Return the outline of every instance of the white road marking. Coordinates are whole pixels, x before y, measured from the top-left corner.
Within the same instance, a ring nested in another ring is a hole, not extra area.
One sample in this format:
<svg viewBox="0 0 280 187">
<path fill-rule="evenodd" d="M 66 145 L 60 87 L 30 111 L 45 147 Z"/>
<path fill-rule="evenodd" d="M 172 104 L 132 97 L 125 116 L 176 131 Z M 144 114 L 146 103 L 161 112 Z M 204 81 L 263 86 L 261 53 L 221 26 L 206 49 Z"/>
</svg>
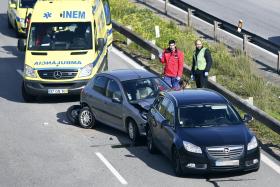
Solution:
<svg viewBox="0 0 280 187">
<path fill-rule="evenodd" d="M 278 165 L 270 159 L 265 155 L 261 153 L 261 159 L 263 162 L 274 170 L 279 174 L 280 174 L 280 166 Z"/>
<path fill-rule="evenodd" d="M 19 69 L 15 70 L 23 77 L 24 77 L 23 72 L 23 71 Z"/>
<path fill-rule="evenodd" d="M 129 184 L 127 182 L 118 172 L 110 163 L 101 153 L 97 152 L 95 153 L 97 156 L 107 167 L 116 177 L 121 183 L 121 184 L 125 185 Z"/>
<path fill-rule="evenodd" d="M 133 60 L 124 54 L 124 53 L 113 47 L 111 52 L 115 53 L 117 55 L 125 61 L 127 62 L 132 66 L 137 69 L 144 69 L 143 67 L 138 64 Z"/>
</svg>

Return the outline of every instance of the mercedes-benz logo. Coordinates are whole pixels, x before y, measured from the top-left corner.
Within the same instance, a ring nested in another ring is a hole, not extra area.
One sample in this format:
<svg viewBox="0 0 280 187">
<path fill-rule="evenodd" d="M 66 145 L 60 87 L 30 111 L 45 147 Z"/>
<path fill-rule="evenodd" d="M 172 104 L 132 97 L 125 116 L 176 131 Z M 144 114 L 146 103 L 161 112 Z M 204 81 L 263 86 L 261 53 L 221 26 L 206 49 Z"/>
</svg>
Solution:
<svg viewBox="0 0 280 187">
<path fill-rule="evenodd" d="M 56 79 L 60 79 L 62 76 L 62 72 L 60 71 L 56 71 L 53 73 L 53 77 Z"/>
<path fill-rule="evenodd" d="M 230 149 L 228 148 L 224 148 L 224 153 L 229 153 L 230 151 Z"/>
</svg>

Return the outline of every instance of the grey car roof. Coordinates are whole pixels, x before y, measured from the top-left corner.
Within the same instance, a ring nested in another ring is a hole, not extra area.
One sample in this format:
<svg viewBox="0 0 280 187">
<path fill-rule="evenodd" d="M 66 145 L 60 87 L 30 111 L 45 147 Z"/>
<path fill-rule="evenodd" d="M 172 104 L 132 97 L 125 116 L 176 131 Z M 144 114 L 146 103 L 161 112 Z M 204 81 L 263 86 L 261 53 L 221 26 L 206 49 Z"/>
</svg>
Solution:
<svg viewBox="0 0 280 187">
<path fill-rule="evenodd" d="M 157 77 L 156 75 L 146 70 L 136 69 L 123 69 L 119 70 L 115 70 L 104 72 L 103 73 L 103 74 L 107 74 L 113 76 L 121 81 L 125 81 L 129 80 L 138 79 L 144 78 Z"/>
</svg>

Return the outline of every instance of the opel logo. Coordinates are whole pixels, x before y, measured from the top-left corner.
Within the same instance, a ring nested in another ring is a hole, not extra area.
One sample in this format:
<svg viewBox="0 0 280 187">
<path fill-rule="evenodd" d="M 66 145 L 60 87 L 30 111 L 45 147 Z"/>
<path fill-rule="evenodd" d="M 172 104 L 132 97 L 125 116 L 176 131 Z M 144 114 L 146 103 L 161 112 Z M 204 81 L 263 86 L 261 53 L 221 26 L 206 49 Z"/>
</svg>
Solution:
<svg viewBox="0 0 280 187">
<path fill-rule="evenodd" d="M 56 71 L 53 73 L 53 77 L 56 79 L 60 79 L 62 76 L 62 72 L 60 71 Z"/>
<path fill-rule="evenodd" d="M 230 149 L 228 148 L 224 148 L 224 153 L 227 153 L 227 155 L 230 151 Z"/>
</svg>

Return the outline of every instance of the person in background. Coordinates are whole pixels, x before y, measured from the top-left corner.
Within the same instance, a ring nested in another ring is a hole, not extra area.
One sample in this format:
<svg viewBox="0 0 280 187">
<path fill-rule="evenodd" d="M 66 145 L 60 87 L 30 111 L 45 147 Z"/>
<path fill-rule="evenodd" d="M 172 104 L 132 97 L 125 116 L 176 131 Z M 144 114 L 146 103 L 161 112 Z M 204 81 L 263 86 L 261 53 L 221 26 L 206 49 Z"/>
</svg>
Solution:
<svg viewBox="0 0 280 187">
<path fill-rule="evenodd" d="M 179 82 L 182 76 L 183 71 L 184 59 L 184 53 L 178 49 L 176 48 L 176 44 L 175 40 L 170 40 L 169 43 L 169 47 L 166 49 L 164 49 L 163 53 L 159 55 L 159 57 L 161 61 L 162 64 L 164 64 L 164 72 L 163 70 L 164 77 L 164 81 L 172 87 L 172 89 L 179 90 L 180 88 Z"/>
<path fill-rule="evenodd" d="M 196 48 L 193 55 L 192 67 L 191 74 L 191 79 L 194 80 L 195 80 L 197 88 L 204 88 L 207 86 L 207 82 L 210 69 L 211 69 L 212 61 L 211 53 L 210 53 L 209 49 L 205 48 L 203 45 L 201 40 L 199 39 L 195 41 L 195 44 Z"/>
</svg>

